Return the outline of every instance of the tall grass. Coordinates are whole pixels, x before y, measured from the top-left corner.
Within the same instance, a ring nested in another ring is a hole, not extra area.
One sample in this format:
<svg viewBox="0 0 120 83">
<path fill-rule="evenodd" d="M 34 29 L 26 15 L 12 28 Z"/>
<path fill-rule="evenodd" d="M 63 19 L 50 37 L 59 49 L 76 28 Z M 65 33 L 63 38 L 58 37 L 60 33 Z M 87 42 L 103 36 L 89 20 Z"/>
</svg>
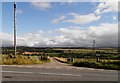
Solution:
<svg viewBox="0 0 120 83">
<path fill-rule="evenodd" d="M 2 60 L 0 64 L 13 65 L 20 65 L 33 64 L 41 64 L 45 62 L 48 62 L 50 60 L 38 60 L 40 59 L 36 56 L 24 56 L 20 55 L 22 56 L 19 55 L 15 57 L 12 57 L 7 55 L 6 57 L 6 55 L 1 57 L 2 59 Z"/>
<path fill-rule="evenodd" d="M 103 69 L 109 69 L 116 70 L 120 70 L 119 63 L 120 65 L 120 60 L 102 60 L 98 61 L 95 59 L 87 59 L 81 58 L 83 59 L 76 59 L 75 57 L 74 62 L 70 63 L 68 63 L 66 58 L 61 58 L 55 57 L 56 60 L 63 63 L 67 63 L 73 66 L 82 67 L 96 68 Z"/>
<path fill-rule="evenodd" d="M 58 61 L 64 63 L 68 62 L 67 61 L 67 59 L 65 58 L 53 57 Z"/>
<path fill-rule="evenodd" d="M 92 60 L 94 61 L 88 60 L 89 61 L 85 60 L 81 60 L 83 61 L 76 61 L 72 63 L 73 66 L 84 67 L 96 68 L 105 69 L 119 70 L 120 70 L 119 63 L 120 65 L 120 61 L 119 60 L 115 61 L 109 61 L 111 60 L 106 61 L 108 60 L 104 61 L 99 61 L 99 62 Z"/>
</svg>

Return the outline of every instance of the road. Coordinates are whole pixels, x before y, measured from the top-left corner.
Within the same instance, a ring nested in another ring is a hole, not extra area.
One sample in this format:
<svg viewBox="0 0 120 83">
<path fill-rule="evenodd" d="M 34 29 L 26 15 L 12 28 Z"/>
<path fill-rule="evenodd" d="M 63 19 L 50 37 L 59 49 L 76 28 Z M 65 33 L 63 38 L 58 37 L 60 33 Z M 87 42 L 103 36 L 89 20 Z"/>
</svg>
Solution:
<svg viewBox="0 0 120 83">
<path fill-rule="evenodd" d="M 39 65 L 10 65 L 12 66 L 4 65 L 2 68 L 2 77 L 3 81 L 118 81 L 118 71 L 109 70 L 97 69 L 90 68 L 78 67 L 69 66 L 68 64 L 61 63 L 52 58 L 51 57 L 51 62 L 49 63 L 47 63 Z"/>
</svg>

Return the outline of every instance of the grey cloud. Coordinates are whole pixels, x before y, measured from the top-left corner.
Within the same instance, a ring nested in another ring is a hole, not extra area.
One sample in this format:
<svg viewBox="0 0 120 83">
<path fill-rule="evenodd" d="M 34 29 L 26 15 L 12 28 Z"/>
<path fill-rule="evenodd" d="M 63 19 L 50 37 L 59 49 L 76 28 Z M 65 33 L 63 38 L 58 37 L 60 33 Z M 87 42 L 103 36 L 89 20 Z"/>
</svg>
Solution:
<svg viewBox="0 0 120 83">
<path fill-rule="evenodd" d="M 113 24 L 105 23 L 103 24 L 102 24 L 98 26 L 91 26 L 86 29 L 82 29 L 77 27 L 73 28 L 74 27 L 70 28 L 71 27 L 64 28 L 60 28 L 53 31 L 51 31 L 57 34 L 57 37 L 56 35 L 51 37 L 49 36 L 44 36 L 46 35 L 44 31 L 44 34 L 42 33 L 30 33 L 19 36 L 17 36 L 17 45 L 20 46 L 27 46 L 44 47 L 56 47 L 60 46 L 65 47 L 91 47 L 93 43 L 94 38 L 96 41 L 96 46 L 99 47 L 117 47 L 118 45 L 118 26 L 117 24 Z M 3 46 L 12 46 L 13 44 L 13 36 L 10 36 L 12 35 L 5 33 L 1 33 L 5 36 L 2 38 L 0 38 L 3 42 L 2 43 Z M 51 34 L 53 33 L 48 33 Z"/>
</svg>

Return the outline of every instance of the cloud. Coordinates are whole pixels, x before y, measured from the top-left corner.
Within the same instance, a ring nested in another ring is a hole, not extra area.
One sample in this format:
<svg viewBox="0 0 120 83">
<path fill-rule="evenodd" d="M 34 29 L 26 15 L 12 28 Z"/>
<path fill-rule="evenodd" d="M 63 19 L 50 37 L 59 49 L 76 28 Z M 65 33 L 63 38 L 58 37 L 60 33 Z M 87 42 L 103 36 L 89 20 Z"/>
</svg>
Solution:
<svg viewBox="0 0 120 83">
<path fill-rule="evenodd" d="M 47 46 L 47 45 L 49 42 L 48 38 L 44 36 L 42 31 L 40 31 L 36 33 L 31 33 L 25 34 L 21 36 L 20 35 L 17 39 L 18 41 L 17 42 L 20 47 L 21 45 L 24 46 Z M 42 32 L 42 33 L 41 34 L 41 32 Z"/>
<path fill-rule="evenodd" d="M 0 38 L 1 42 L 0 40 L 0 45 L 5 46 L 13 46 L 13 35 L 12 34 L 4 33 L 0 33 Z"/>
<path fill-rule="evenodd" d="M 91 2 L 119 2 L 120 0 L 91 0 Z"/>
<path fill-rule="evenodd" d="M 96 11 L 94 12 L 97 14 L 102 14 L 110 12 L 118 12 L 118 2 L 117 1 L 115 2 L 114 0 L 110 0 L 108 1 L 100 2 L 97 7 Z M 102 1 L 103 0 L 101 0 L 101 1 Z"/>
<path fill-rule="evenodd" d="M 93 22 L 99 20 L 101 17 L 94 14 L 82 15 L 74 13 L 70 13 L 70 15 L 74 18 L 72 19 L 64 20 L 64 22 L 68 22 L 78 24 L 85 24 Z M 85 20 L 86 19 L 88 20 Z"/>
<path fill-rule="evenodd" d="M 66 16 L 62 16 L 57 19 L 55 19 L 51 22 L 54 23 L 58 23 L 66 18 L 64 17 Z"/>
<path fill-rule="evenodd" d="M 117 20 L 117 17 L 115 16 L 113 16 L 113 20 Z"/>
<path fill-rule="evenodd" d="M 41 10 L 46 10 L 52 8 L 52 6 L 50 2 L 31 2 L 32 6 Z"/>
<path fill-rule="evenodd" d="M 66 0 L 68 1 L 62 1 L 61 0 L 60 5 L 71 5 L 72 4 L 73 5 L 77 3 L 78 2 L 80 1 L 70 0 Z"/>
<path fill-rule="evenodd" d="M 116 46 L 117 48 L 118 43 L 117 45 L 118 41 L 118 29 L 117 24 L 114 24 L 104 23 L 99 26 L 91 26 L 86 29 L 79 29 L 73 28 L 75 29 L 65 28 L 61 28 L 54 31 L 57 33 L 62 33 L 60 34 L 64 35 L 64 40 L 65 38 L 67 43 L 72 45 L 75 46 L 85 46 L 89 47 L 87 46 L 92 46 L 93 39 L 97 40 L 96 41 L 96 46 L 99 47 L 106 47 L 104 46 L 108 47 L 106 46 L 112 47 Z"/>
<path fill-rule="evenodd" d="M 52 23 L 66 22 L 71 23 L 77 24 L 81 24 L 81 25 L 93 22 L 98 20 L 102 17 L 97 15 L 96 15 L 92 13 L 87 15 L 82 15 L 75 13 L 70 13 L 65 16 L 62 16 L 58 18 L 53 20 Z M 69 18 L 70 17 L 72 18 Z M 66 18 L 66 19 L 65 20 L 65 18 Z M 86 19 L 88 20 L 85 20 Z"/>
<path fill-rule="evenodd" d="M 38 32 L 39 34 L 43 34 L 45 33 L 41 30 L 39 30 Z"/>
<path fill-rule="evenodd" d="M 118 1 L 111 0 L 107 1 L 103 0 L 98 0 L 99 4 L 97 5 L 95 6 L 97 6 L 94 12 L 92 13 L 82 15 L 77 13 L 70 13 L 65 16 L 64 17 L 66 18 L 61 18 L 64 16 L 62 16 L 58 18 L 53 20 L 52 22 L 55 23 L 64 22 L 78 24 L 82 25 L 85 24 L 91 23 L 99 20 L 102 16 L 102 14 L 112 12 L 118 12 Z M 114 17 L 113 19 L 115 20 L 117 18 Z M 85 20 L 86 19 L 88 20 Z"/>
<path fill-rule="evenodd" d="M 55 47 L 59 46 L 66 47 L 64 46 L 69 47 L 91 47 L 93 43 L 94 38 L 96 41 L 96 47 L 116 47 L 118 46 L 117 42 L 118 44 L 118 24 L 111 24 L 107 23 L 103 23 L 98 26 L 92 26 L 88 27 L 85 29 L 81 28 L 83 27 L 73 26 L 65 28 L 62 28 L 56 29 L 52 31 L 48 34 L 52 34 L 53 32 L 57 35 L 52 36 L 43 34 L 46 32 L 40 31 L 39 31 L 35 33 L 29 33 L 18 36 L 17 37 L 17 45 L 20 46 L 27 46 L 44 47 L 52 47 L 50 46 Z M 5 46 L 12 46 L 13 44 L 13 35 L 6 33 L 1 33 L 0 36 L 2 41 L 2 45 Z"/>
</svg>

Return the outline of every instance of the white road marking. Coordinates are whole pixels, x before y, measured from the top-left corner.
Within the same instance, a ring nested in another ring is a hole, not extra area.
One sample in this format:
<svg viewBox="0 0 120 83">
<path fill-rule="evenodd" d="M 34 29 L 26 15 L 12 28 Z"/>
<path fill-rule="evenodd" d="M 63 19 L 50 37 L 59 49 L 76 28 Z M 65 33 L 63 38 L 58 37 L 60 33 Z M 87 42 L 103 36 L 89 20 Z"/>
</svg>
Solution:
<svg viewBox="0 0 120 83">
<path fill-rule="evenodd" d="M 39 68 L 45 67 L 43 66 L 36 66 Z"/>
<path fill-rule="evenodd" d="M 56 73 L 45 73 L 33 72 L 27 72 L 15 71 L 0 71 L 0 72 L 5 73 L 13 73 L 26 74 L 35 74 L 48 75 L 52 75 L 65 76 L 73 76 L 80 77 L 82 75 L 78 74 L 68 74 Z"/>
<path fill-rule="evenodd" d="M 17 66 L 20 67 L 25 67 L 23 66 Z"/>
<path fill-rule="evenodd" d="M 89 70 L 94 70 L 96 69 L 90 68 L 86 68 Z"/>
<path fill-rule="evenodd" d="M 53 67 L 45 67 L 43 68 L 48 68 L 49 69 Z"/>
<path fill-rule="evenodd" d="M 61 69 L 62 69 L 62 67 L 56 67 L 54 68 Z"/>
</svg>

